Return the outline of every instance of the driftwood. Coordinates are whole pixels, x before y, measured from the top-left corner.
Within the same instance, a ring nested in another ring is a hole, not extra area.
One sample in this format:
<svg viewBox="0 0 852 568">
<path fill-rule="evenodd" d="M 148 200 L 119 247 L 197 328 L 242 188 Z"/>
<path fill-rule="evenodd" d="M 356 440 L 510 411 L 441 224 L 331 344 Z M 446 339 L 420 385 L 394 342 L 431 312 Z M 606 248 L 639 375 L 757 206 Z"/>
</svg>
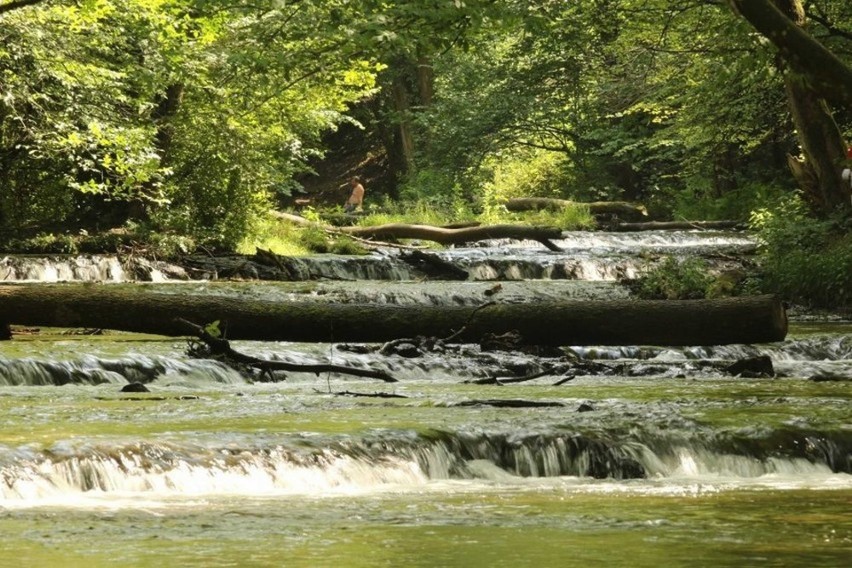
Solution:
<svg viewBox="0 0 852 568">
<path fill-rule="evenodd" d="M 279 361 L 271 361 L 249 356 L 234 350 L 228 340 L 213 336 L 204 328 L 189 321 L 178 318 L 175 322 L 183 326 L 205 344 L 211 354 L 223 359 L 228 362 L 259 370 L 261 379 L 266 379 L 270 382 L 274 381 L 273 371 L 306 372 L 318 374 L 326 372 L 378 379 L 387 382 L 397 382 L 397 380 L 383 371 L 370 370 L 330 364 L 296 364 Z"/>
<path fill-rule="evenodd" d="M 534 240 L 540 242 L 550 250 L 557 251 L 562 250 L 551 241 L 561 238 L 561 229 L 548 227 L 517 225 L 481 225 L 477 222 L 452 224 L 442 227 L 397 223 L 365 227 L 356 226 L 336 227 L 319 224 L 296 215 L 275 211 L 273 217 L 303 226 L 317 227 L 333 234 L 342 234 L 361 240 L 378 240 L 413 239 L 430 241 L 447 245 L 468 243 L 483 240 L 504 238 L 522 240 Z"/>
<path fill-rule="evenodd" d="M 650 231 L 657 230 L 719 230 L 742 229 L 747 226 L 741 221 L 727 220 L 725 221 L 655 221 L 631 223 L 626 222 L 622 223 L 614 223 L 606 226 L 607 230 L 618 232 Z"/>
<path fill-rule="evenodd" d="M 469 384 L 492 385 L 502 386 L 508 384 L 513 384 L 526 382 L 547 376 L 562 373 L 552 368 L 548 368 L 543 370 L 535 372 L 519 377 L 509 377 L 493 376 L 481 379 L 469 380 L 463 382 Z"/>
<path fill-rule="evenodd" d="M 375 393 L 362 393 L 350 391 L 338 391 L 327 393 L 337 396 L 346 396 L 360 398 L 398 398 L 405 399 L 409 397 L 400 394 L 379 392 Z M 327 394 L 317 390 L 316 392 L 320 394 Z"/>
<path fill-rule="evenodd" d="M 176 336 L 186 335 L 188 329 L 174 318 L 198 322 L 220 320 L 228 338 L 282 341 L 348 342 L 383 342 L 410 336 L 447 337 L 446 342 L 474 343 L 486 334 L 515 330 L 527 345 L 708 345 L 781 341 L 787 333 L 786 313 L 779 298 L 771 296 L 736 297 L 702 300 L 596 301 L 574 300 L 520 304 L 494 304 L 479 310 L 472 319 L 469 307 L 453 306 L 357 304 L 326 304 L 315 302 L 284 302 L 220 296 L 162 293 L 133 285 L 41 284 L 33 285 L 0 285 L 0 324 L 111 329 Z"/>
<path fill-rule="evenodd" d="M 502 408 L 531 408 L 554 407 L 564 407 L 565 403 L 554 401 L 524 400 L 525 399 L 473 399 L 458 402 L 449 405 L 455 407 L 464 407 L 487 406 Z"/>
<path fill-rule="evenodd" d="M 547 209 L 557 210 L 569 207 L 587 207 L 592 215 L 598 216 L 605 215 L 613 215 L 631 218 L 638 218 L 647 216 L 647 209 L 642 205 L 622 201 L 590 202 L 586 203 L 552 198 L 513 198 L 508 200 L 505 205 L 508 210 L 513 212 L 532 211 Z"/>
<path fill-rule="evenodd" d="M 412 239 L 427 240 L 447 245 L 465 243 L 491 239 L 505 239 L 534 240 L 539 242 L 551 250 L 557 251 L 562 250 L 551 241 L 562 237 L 560 228 L 550 227 L 513 225 L 504 224 L 454 228 L 446 228 L 423 225 L 393 223 L 389 224 L 367 227 L 344 227 L 340 229 L 341 233 L 362 238 L 393 239 Z"/>
</svg>

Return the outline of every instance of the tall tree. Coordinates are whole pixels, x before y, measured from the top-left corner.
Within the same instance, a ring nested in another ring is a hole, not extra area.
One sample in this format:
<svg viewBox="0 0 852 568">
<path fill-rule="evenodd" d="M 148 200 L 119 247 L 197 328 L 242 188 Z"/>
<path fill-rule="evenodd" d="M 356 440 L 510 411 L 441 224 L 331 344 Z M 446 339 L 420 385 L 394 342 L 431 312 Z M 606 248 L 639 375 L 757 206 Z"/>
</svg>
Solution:
<svg viewBox="0 0 852 568">
<path fill-rule="evenodd" d="M 852 211 L 852 196 L 849 184 L 840 179 L 846 146 L 827 102 L 831 101 L 843 108 L 852 109 L 852 68 L 807 33 L 807 20 L 802 0 L 732 0 L 733 7 L 757 30 L 776 46 L 785 66 L 785 89 L 791 114 L 796 128 L 804 159 L 790 158 L 790 166 L 799 184 L 816 208 L 826 214 L 840 207 Z"/>
</svg>

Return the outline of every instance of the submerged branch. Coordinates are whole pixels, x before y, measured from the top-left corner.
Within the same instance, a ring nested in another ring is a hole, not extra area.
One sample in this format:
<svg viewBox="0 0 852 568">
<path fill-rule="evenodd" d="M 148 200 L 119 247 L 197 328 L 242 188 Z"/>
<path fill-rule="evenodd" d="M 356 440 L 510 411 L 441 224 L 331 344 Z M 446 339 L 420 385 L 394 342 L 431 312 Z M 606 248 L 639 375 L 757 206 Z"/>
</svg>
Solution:
<svg viewBox="0 0 852 568">
<path fill-rule="evenodd" d="M 353 368 L 346 366 L 327 364 L 297 364 L 280 361 L 270 361 L 243 354 L 231 348 L 229 341 L 212 335 L 202 327 L 182 318 L 176 318 L 177 321 L 198 338 L 209 348 L 211 354 L 220 356 L 235 363 L 259 370 L 261 378 L 267 377 L 268 382 L 274 381 L 272 373 L 276 371 L 305 372 L 318 374 L 328 372 L 381 380 L 390 383 L 399 381 L 383 371 Z"/>
</svg>

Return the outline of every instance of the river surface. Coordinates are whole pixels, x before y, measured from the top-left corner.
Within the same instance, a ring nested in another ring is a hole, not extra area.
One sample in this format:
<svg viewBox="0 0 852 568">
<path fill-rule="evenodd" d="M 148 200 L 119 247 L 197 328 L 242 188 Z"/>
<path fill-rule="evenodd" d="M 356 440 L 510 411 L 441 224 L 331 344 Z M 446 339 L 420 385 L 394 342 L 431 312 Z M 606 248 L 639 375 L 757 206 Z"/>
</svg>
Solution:
<svg viewBox="0 0 852 568">
<path fill-rule="evenodd" d="M 294 362 L 322 362 L 385 370 L 400 380 L 392 384 L 331 374 L 290 373 L 279 383 L 253 383 L 219 362 L 189 358 L 185 340 L 113 333 L 90 337 L 45 329 L 0 345 L 0 566 L 36 566 L 847 566 L 852 554 L 852 327 L 844 321 L 794 321 L 786 341 L 767 345 L 694 346 L 685 348 L 568 346 L 559 354 L 484 353 L 472 344 L 415 357 L 390 356 L 348 345 L 235 342 L 232 347 L 255 356 Z M 497 278 L 503 287 L 494 300 L 518 302 L 565 298 L 629 297 L 613 274 L 645 269 L 653 254 L 700 255 L 730 266 L 732 255 L 754 250 L 744 235 L 568 235 L 562 253 L 543 252 L 532 242 L 443 251 L 442 257 L 472 270 L 467 282 L 353 281 L 286 283 L 154 283 L 175 294 L 196 293 L 323 301 L 478 305 Z M 779 377 L 772 379 L 732 378 L 712 364 L 768 354 Z M 467 382 L 482 378 L 522 376 L 544 369 L 555 370 L 531 381 L 500 386 Z M 558 370 L 570 362 L 587 364 L 572 380 Z M 120 392 L 129 381 L 147 384 L 149 393 Z M 77 260 L 37 261 L 52 275 L 64 270 L 51 263 Z M 581 271 L 549 270 L 555 266 L 586 266 Z"/>
</svg>

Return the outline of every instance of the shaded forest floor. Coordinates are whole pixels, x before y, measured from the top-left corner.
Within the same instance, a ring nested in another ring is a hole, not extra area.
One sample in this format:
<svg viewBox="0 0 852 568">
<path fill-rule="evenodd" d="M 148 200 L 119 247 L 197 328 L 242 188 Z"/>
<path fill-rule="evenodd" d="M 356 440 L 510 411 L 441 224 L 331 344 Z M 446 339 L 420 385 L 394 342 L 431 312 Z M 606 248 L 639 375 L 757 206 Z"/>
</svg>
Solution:
<svg viewBox="0 0 852 568">
<path fill-rule="evenodd" d="M 389 167 L 387 154 L 381 141 L 374 135 L 370 135 L 354 125 L 345 123 L 335 132 L 328 134 L 323 140 L 323 145 L 329 149 L 325 156 L 311 161 L 310 165 L 315 173 L 301 176 L 296 180 L 303 186 L 303 190 L 281 200 L 280 205 L 285 208 L 291 207 L 300 208 L 305 206 L 326 207 L 344 204 L 350 192 L 349 181 L 354 175 L 360 177 L 366 190 L 365 203 L 382 196 L 392 194 L 395 183 Z"/>
</svg>

